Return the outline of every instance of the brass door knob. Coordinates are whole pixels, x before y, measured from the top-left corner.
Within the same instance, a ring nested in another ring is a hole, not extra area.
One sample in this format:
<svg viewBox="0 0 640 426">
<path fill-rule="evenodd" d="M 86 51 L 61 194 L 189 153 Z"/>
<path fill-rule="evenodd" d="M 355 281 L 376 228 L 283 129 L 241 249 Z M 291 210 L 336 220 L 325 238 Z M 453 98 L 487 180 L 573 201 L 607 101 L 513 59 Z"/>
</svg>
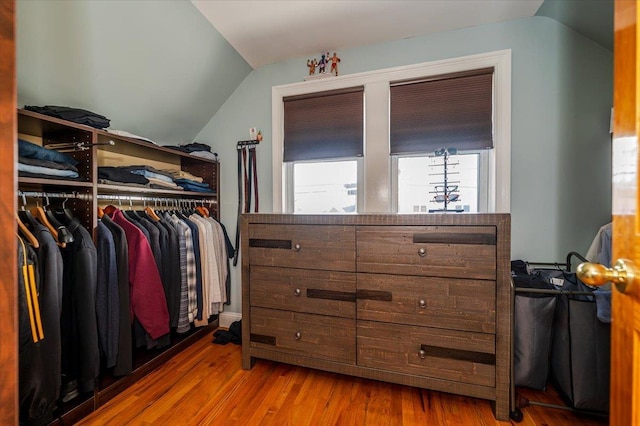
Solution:
<svg viewBox="0 0 640 426">
<path fill-rule="evenodd" d="M 632 261 L 625 259 L 619 259 L 611 269 L 603 265 L 594 263 L 583 263 L 577 266 L 576 272 L 581 281 L 587 284 L 595 286 L 600 286 L 610 282 L 614 283 L 619 291 L 623 293 L 628 293 L 632 287 L 636 274 L 636 269 Z"/>
</svg>

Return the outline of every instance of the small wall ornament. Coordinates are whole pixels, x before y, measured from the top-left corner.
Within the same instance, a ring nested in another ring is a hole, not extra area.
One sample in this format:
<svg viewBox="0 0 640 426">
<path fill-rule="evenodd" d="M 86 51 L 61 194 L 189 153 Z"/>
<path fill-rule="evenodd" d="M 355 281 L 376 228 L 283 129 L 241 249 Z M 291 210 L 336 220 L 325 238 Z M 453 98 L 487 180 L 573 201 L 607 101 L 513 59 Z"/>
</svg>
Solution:
<svg viewBox="0 0 640 426">
<path fill-rule="evenodd" d="M 335 51 L 331 57 L 329 52 L 324 52 L 320 54 L 320 59 L 315 58 L 307 59 L 308 76 L 303 80 L 312 80 L 330 77 L 334 76 L 338 76 L 338 64 L 341 60 Z M 318 73 L 316 75 L 316 69 Z"/>
</svg>

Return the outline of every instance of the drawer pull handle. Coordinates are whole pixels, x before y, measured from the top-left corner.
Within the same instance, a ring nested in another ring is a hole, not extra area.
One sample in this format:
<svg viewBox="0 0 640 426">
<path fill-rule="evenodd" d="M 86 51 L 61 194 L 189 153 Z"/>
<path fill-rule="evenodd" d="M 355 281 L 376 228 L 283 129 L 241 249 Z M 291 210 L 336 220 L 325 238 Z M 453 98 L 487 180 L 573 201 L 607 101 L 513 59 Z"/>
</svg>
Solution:
<svg viewBox="0 0 640 426">
<path fill-rule="evenodd" d="M 294 336 L 295 340 L 300 340 L 301 338 L 301 333 L 299 332 L 295 332 Z"/>
<path fill-rule="evenodd" d="M 295 244 L 293 248 L 294 251 L 299 252 L 301 247 L 300 246 L 299 244 Z"/>
<path fill-rule="evenodd" d="M 426 351 L 422 349 L 419 351 L 419 355 L 420 359 L 425 359 L 426 357 Z"/>
<path fill-rule="evenodd" d="M 297 287 L 294 291 L 294 295 L 296 296 L 300 296 L 301 294 L 301 290 L 298 288 Z"/>
<path fill-rule="evenodd" d="M 419 302 L 419 306 L 421 309 L 425 309 L 426 307 L 426 301 L 424 299 L 420 299 Z"/>
<path fill-rule="evenodd" d="M 419 256 L 422 257 L 426 256 L 426 249 L 424 248 L 420 248 L 418 251 Z"/>
</svg>

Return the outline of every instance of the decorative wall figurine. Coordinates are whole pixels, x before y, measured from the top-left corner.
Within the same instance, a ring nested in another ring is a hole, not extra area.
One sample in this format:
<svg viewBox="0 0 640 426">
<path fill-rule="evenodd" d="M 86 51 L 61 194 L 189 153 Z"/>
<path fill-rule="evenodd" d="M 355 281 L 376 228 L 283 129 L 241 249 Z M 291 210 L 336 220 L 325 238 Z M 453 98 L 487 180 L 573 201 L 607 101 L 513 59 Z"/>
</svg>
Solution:
<svg viewBox="0 0 640 426">
<path fill-rule="evenodd" d="M 307 66 L 309 69 L 309 75 L 314 75 L 316 67 L 318 64 L 317 60 L 315 58 L 311 60 L 307 60 Z"/>
<path fill-rule="evenodd" d="M 330 72 L 335 74 L 335 76 L 338 76 L 338 63 L 342 60 L 338 57 L 336 52 L 334 52 L 332 57 L 328 58 L 331 63 Z M 329 53 L 327 51 L 327 57 Z"/>
<path fill-rule="evenodd" d="M 341 60 L 335 51 L 331 57 L 328 51 L 320 53 L 320 58 L 307 59 L 306 65 L 308 69 L 308 74 L 304 79 L 305 81 L 309 80 L 313 80 L 338 76 L 338 65 Z"/>
<path fill-rule="evenodd" d="M 323 75 L 326 71 L 326 66 L 327 62 L 328 52 L 326 54 L 324 53 L 321 54 L 321 58 L 318 62 L 319 73 Z"/>
</svg>

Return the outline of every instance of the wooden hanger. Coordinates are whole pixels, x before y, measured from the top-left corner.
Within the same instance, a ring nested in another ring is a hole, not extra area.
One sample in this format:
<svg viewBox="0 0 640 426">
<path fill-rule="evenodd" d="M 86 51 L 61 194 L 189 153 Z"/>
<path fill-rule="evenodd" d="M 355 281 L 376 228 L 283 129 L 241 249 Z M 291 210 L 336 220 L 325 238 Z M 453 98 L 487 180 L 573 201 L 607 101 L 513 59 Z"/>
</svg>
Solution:
<svg viewBox="0 0 640 426">
<path fill-rule="evenodd" d="M 37 239 L 22 221 L 18 215 L 16 213 L 16 217 L 19 229 L 22 234 L 34 248 L 39 248 L 39 243 Z"/>
<path fill-rule="evenodd" d="M 148 206 L 144 208 L 144 212 L 152 219 L 157 222 L 161 220 L 159 216 L 156 213 L 151 207 Z"/>
<path fill-rule="evenodd" d="M 43 208 L 39 206 L 31 208 L 31 213 L 48 229 L 58 243 L 59 247 L 66 248 L 66 243 L 58 241 L 58 232 L 56 228 L 50 223 L 45 212 Z"/>
</svg>

